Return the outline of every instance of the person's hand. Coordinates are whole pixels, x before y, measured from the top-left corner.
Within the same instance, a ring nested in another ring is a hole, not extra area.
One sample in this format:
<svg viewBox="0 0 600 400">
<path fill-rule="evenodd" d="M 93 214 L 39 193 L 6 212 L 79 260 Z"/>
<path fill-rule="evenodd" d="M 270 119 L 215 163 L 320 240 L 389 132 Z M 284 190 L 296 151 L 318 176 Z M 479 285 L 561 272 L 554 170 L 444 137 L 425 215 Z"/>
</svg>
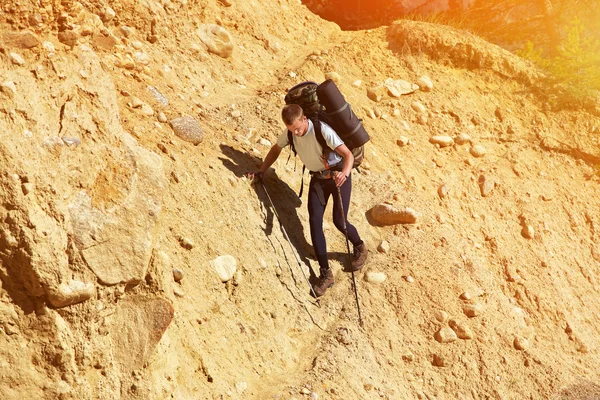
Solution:
<svg viewBox="0 0 600 400">
<path fill-rule="evenodd" d="M 263 172 L 259 171 L 251 171 L 253 172 L 249 172 L 246 174 L 247 178 L 248 178 L 254 181 L 254 182 L 261 183 L 263 178 Z"/>
<path fill-rule="evenodd" d="M 347 180 L 347 176 L 341 171 L 338 171 L 334 173 L 333 178 L 335 183 L 337 187 L 341 187 L 346 181 Z"/>
</svg>

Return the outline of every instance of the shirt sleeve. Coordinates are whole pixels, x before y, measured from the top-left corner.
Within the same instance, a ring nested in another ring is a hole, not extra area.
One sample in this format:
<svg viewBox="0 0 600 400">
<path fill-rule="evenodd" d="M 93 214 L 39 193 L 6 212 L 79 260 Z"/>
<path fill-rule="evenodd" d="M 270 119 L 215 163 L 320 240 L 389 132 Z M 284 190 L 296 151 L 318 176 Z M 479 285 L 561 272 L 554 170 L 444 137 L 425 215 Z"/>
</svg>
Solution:
<svg viewBox="0 0 600 400">
<path fill-rule="evenodd" d="M 330 148 L 334 150 L 341 145 L 344 144 L 343 140 L 339 136 L 330 126 L 324 123 L 321 123 L 321 130 L 327 144 Z"/>
<path fill-rule="evenodd" d="M 288 130 L 286 129 L 284 129 L 282 133 L 278 138 L 276 143 L 280 148 L 284 148 L 285 147 L 289 144 L 288 137 Z"/>
</svg>

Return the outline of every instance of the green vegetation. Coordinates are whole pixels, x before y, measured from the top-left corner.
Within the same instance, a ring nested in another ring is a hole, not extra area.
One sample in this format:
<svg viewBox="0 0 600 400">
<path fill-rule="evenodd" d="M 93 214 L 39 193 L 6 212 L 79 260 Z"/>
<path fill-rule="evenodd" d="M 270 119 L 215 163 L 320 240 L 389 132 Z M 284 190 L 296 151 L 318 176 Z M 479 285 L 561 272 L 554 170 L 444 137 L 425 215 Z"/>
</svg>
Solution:
<svg viewBox="0 0 600 400">
<path fill-rule="evenodd" d="M 532 61 L 540 67 L 547 71 L 554 82 L 564 87 L 568 93 L 577 98 L 592 97 L 598 96 L 600 89 L 600 43 L 591 36 L 579 17 L 574 17 L 564 28 L 564 33 L 561 40 L 554 49 L 554 56 L 546 56 L 543 50 L 535 46 L 528 40 L 522 50 L 517 51 L 518 55 Z"/>
</svg>

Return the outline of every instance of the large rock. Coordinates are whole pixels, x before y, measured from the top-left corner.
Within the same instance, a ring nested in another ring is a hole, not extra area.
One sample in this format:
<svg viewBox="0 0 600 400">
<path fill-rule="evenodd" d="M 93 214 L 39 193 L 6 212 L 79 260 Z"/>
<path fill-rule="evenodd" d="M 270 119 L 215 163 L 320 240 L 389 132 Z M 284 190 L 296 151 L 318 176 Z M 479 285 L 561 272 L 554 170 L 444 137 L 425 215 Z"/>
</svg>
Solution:
<svg viewBox="0 0 600 400">
<path fill-rule="evenodd" d="M 183 140 L 187 141 L 196 145 L 202 142 L 204 134 L 200 125 L 198 121 L 192 117 L 187 115 L 170 121 L 170 124 L 174 132 L 177 136 Z"/>
<path fill-rule="evenodd" d="M 232 55 L 234 47 L 231 36 L 227 30 L 220 26 L 215 24 L 202 24 L 198 30 L 198 35 L 203 43 L 207 46 L 207 50 L 212 53 L 224 58 L 228 58 Z"/>
<path fill-rule="evenodd" d="M 117 304 L 116 312 L 110 318 L 109 323 L 113 346 L 112 347 L 113 356 L 120 366 L 123 372 L 130 372 L 143 367 L 153 353 L 155 348 L 172 320 L 174 315 L 174 309 L 171 303 L 164 299 L 157 297 L 134 296 Z"/>
<path fill-rule="evenodd" d="M 419 215 L 416 211 L 410 208 L 397 209 L 391 205 L 386 203 L 381 203 L 370 209 L 368 213 L 376 225 L 388 225 L 416 223 Z"/>
<path fill-rule="evenodd" d="M 165 179 L 160 156 L 142 147 L 123 129 L 113 83 L 109 75 L 105 73 L 95 52 L 89 46 L 78 46 L 61 59 L 57 58 L 54 65 L 57 75 L 65 77 L 61 81 L 38 79 L 26 69 L 9 70 L 10 78 L 29 90 L 18 90 L 10 101 L 12 105 L 27 112 L 16 116 L 9 126 L 0 118 L 0 131 L 21 131 L 27 126 L 29 134 L 7 136 L 0 147 L 0 164 L 4 167 L 0 177 L 0 203 L 11 207 L 7 215 L 0 214 L 0 233 L 5 237 L 9 251 L 3 252 L 1 262 L 10 274 L 7 283 L 21 286 L 25 297 L 46 297 L 54 307 L 63 307 L 85 300 L 95 293 L 87 282 L 108 284 L 140 282 L 148 267 L 158 219 L 160 215 Z M 75 140 L 80 146 L 65 146 L 60 138 Z M 85 78 L 79 73 L 83 69 L 87 72 Z"/>
<path fill-rule="evenodd" d="M 28 31 L 24 31 L 22 32 L 5 32 L 2 36 L 3 41 L 6 46 L 11 48 L 26 49 L 32 48 L 38 46 L 41 42 L 39 38 L 33 33 Z"/>
</svg>

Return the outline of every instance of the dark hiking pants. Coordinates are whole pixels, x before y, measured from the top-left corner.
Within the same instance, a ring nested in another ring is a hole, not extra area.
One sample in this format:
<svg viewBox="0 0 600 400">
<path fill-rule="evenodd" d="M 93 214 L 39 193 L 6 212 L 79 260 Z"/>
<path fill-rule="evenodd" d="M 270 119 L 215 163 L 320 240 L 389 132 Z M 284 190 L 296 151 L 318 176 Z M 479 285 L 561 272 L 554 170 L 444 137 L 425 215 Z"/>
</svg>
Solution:
<svg viewBox="0 0 600 400">
<path fill-rule="evenodd" d="M 324 212 L 330 196 L 333 196 L 333 221 L 336 228 L 344 235 L 344 219 L 345 219 L 348 236 L 349 241 L 355 246 L 362 244 L 362 241 L 355 227 L 348 222 L 347 218 L 351 194 L 352 185 L 351 174 L 340 188 L 344 214 L 343 219 L 340 208 L 339 199 L 334 179 L 320 179 L 313 176 L 310 182 L 308 194 L 308 206 L 310 230 L 312 242 L 316 257 L 320 267 L 320 274 L 323 275 L 325 271 L 329 269 L 326 241 L 323 229 L 323 222 Z"/>
</svg>

